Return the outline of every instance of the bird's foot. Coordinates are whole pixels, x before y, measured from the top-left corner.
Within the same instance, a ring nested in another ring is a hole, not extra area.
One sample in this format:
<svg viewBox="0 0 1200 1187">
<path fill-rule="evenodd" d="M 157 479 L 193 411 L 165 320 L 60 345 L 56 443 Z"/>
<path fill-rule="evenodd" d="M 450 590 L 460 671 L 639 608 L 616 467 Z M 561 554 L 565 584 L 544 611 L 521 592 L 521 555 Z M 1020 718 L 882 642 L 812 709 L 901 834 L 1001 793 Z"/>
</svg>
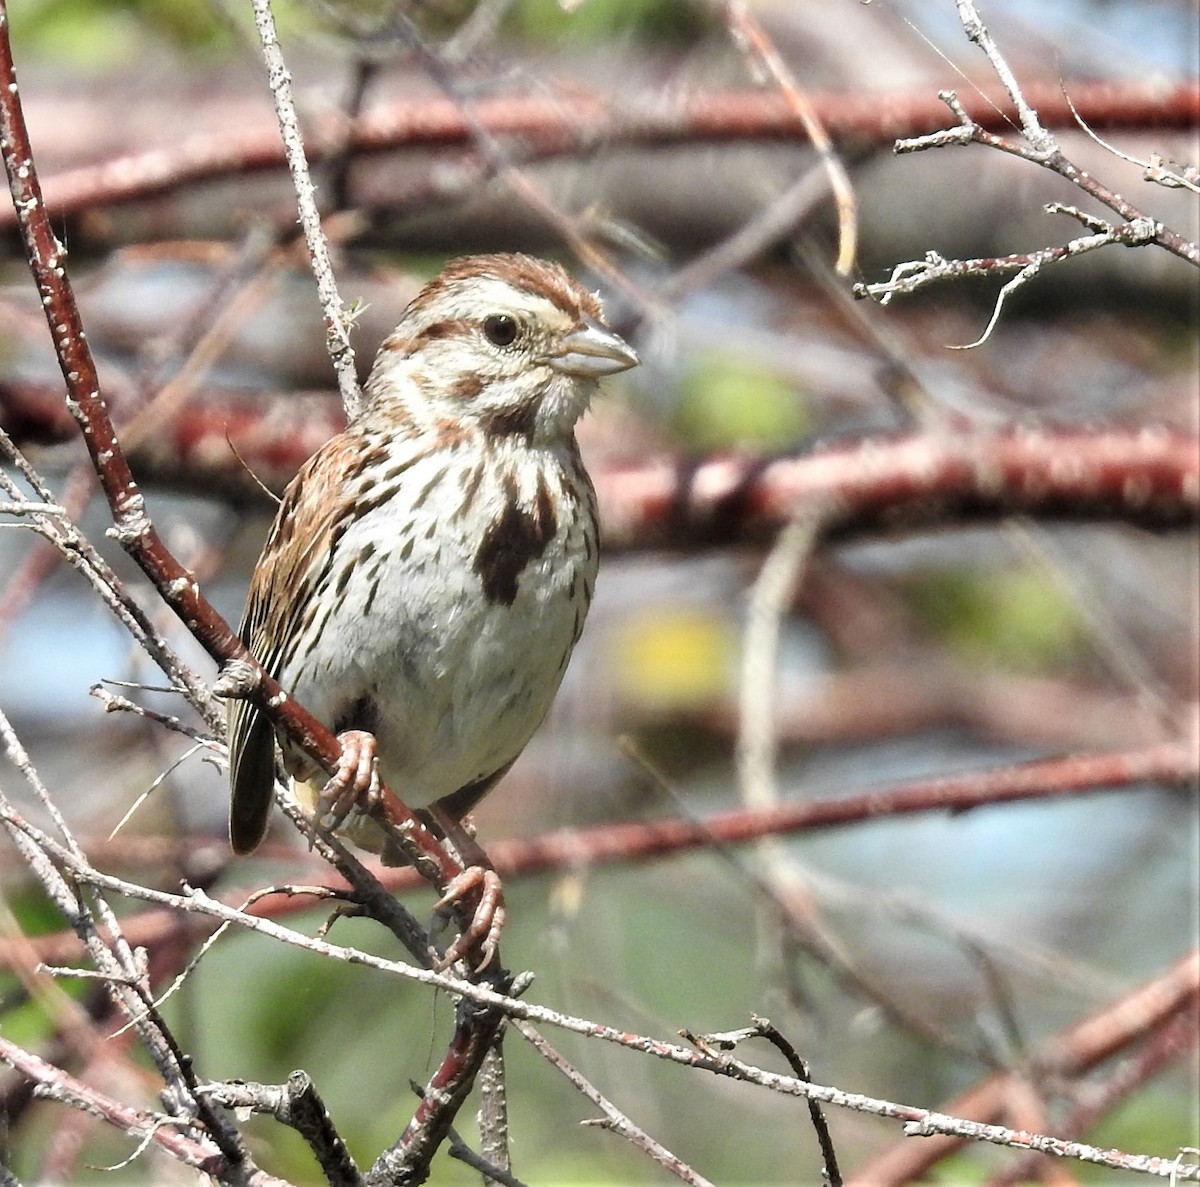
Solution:
<svg viewBox="0 0 1200 1187">
<path fill-rule="evenodd" d="M 378 805 L 381 789 L 377 759 L 377 742 L 374 734 L 359 730 L 348 730 L 337 735 L 342 748 L 337 770 L 326 784 L 319 797 L 317 819 L 321 826 L 332 831 L 340 827 L 355 808 L 369 813 Z"/>
<path fill-rule="evenodd" d="M 507 918 L 500 877 L 493 869 L 480 865 L 470 865 L 449 882 L 434 909 L 437 916 L 448 919 L 456 906 L 469 895 L 478 895 L 469 923 L 436 963 L 436 968 L 441 971 L 470 954 L 477 951 L 482 959 L 474 967 L 476 972 L 484 972 L 496 957 L 501 932 Z"/>
</svg>

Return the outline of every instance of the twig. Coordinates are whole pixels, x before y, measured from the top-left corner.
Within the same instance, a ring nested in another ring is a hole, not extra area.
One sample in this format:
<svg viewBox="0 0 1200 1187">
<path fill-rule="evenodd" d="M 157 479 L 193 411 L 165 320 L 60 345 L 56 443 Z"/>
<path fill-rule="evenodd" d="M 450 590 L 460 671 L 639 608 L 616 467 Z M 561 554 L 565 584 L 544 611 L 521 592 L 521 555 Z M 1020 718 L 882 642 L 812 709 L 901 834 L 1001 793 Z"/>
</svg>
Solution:
<svg viewBox="0 0 1200 1187">
<path fill-rule="evenodd" d="M 497 1002 L 514 1000 L 506 996 L 512 977 L 500 968 L 490 972 L 476 984 L 486 985 L 496 1001 L 486 1001 L 474 995 L 458 1003 L 455 1028 L 445 1055 L 421 1094 L 420 1104 L 397 1142 L 379 1155 L 365 1177 L 367 1187 L 389 1187 L 391 1183 L 421 1181 L 436 1150 L 447 1137 L 459 1110 L 474 1087 L 478 1076 L 506 1020 L 506 1014 L 496 1007 Z"/>
<path fill-rule="evenodd" d="M 1023 132 L 1035 152 L 1047 154 L 1057 150 L 1057 143 L 1041 124 L 1037 112 L 1027 103 L 1007 62 L 1000 53 L 978 13 L 972 0 L 955 0 L 960 21 L 968 38 L 984 52 L 1017 110 Z"/>
<path fill-rule="evenodd" d="M 984 330 L 974 342 L 951 347 L 955 349 L 973 349 L 987 341 L 998 322 L 1006 302 L 1015 292 L 1037 276 L 1046 265 L 1061 262 L 1113 244 L 1132 247 L 1144 246 L 1157 240 L 1157 226 L 1149 217 L 1115 225 L 1089 216 L 1075 208 L 1048 202 L 1043 208 L 1048 214 L 1065 213 L 1100 226 L 1093 234 L 1076 238 L 1061 246 L 1005 256 L 970 259 L 946 259 L 935 251 L 928 251 L 922 261 L 911 261 L 895 265 L 888 281 L 870 284 L 856 282 L 851 290 L 856 298 L 871 297 L 886 306 L 896 295 L 909 295 L 931 284 L 973 276 L 994 276 L 1016 271 L 1017 275 L 1003 285 L 997 296 L 991 317 Z"/>
<path fill-rule="evenodd" d="M 503 1042 L 507 1028 L 501 1028 L 497 1032 L 477 1078 L 480 1100 L 477 1116 L 477 1122 L 480 1138 L 481 1154 L 490 1167 L 508 1173 L 512 1169 L 509 1140 L 508 1084 Z M 490 1182 L 485 1181 L 484 1187 L 492 1187 Z"/>
<path fill-rule="evenodd" d="M 842 1187 L 842 1180 L 832 1139 L 827 1123 L 818 1103 L 810 1099 L 807 1103 L 811 1121 L 821 1150 L 823 1162 L 823 1178 L 830 1187 Z M 808 1063 L 802 1059 L 792 1045 L 778 1029 L 767 1020 L 754 1016 L 754 1023 L 761 1031 L 764 1037 L 780 1050 L 797 1076 L 811 1082 L 811 1075 Z"/>
<path fill-rule="evenodd" d="M 797 1077 L 807 1082 L 812 1082 L 809 1066 L 783 1034 L 767 1019 L 752 1015 L 753 1026 L 738 1031 L 716 1034 L 695 1035 L 689 1032 L 684 1032 L 684 1037 L 703 1049 L 732 1050 L 743 1041 L 753 1038 L 764 1038 L 782 1054 Z M 822 1179 L 830 1187 L 842 1187 L 842 1180 L 831 1136 L 823 1114 L 817 1102 L 810 1097 L 807 1102 L 812 1123 L 817 1136 L 823 1159 Z"/>
<path fill-rule="evenodd" d="M 455 1128 L 451 1127 L 449 1131 L 449 1139 L 447 1151 L 450 1157 L 460 1160 L 480 1174 L 484 1187 L 529 1187 L 526 1183 L 507 1171 L 489 1161 L 486 1157 L 472 1150 Z"/>
<path fill-rule="evenodd" d="M 1046 213 L 1069 213 L 1094 231 L 1063 246 L 992 259 L 948 260 L 932 250 L 921 260 L 898 264 L 886 283 L 853 285 L 855 297 L 873 297 L 885 305 L 894 295 L 911 293 L 931 282 L 968 275 L 1002 275 L 1015 270 L 1018 274 L 1001 287 L 989 323 L 979 338 L 961 349 L 976 347 L 987 340 L 998 321 L 1008 297 L 1039 274 L 1043 266 L 1114 244 L 1131 247 L 1155 244 L 1200 267 L 1200 247 L 1147 214 L 1065 156 L 1055 136 L 1044 126 L 1034 106 L 1030 104 L 971 0 L 956 0 L 959 17 L 968 38 L 985 53 L 1016 109 L 1024 140 L 1021 144 L 986 129 L 969 114 L 954 90 L 942 90 L 938 95 L 958 120 L 958 126 L 896 141 L 894 151 L 898 154 L 977 142 L 1050 169 L 1120 215 L 1122 221 L 1114 224 L 1057 202 L 1046 205 Z M 1077 122 L 1090 134 L 1090 130 L 1076 113 Z"/>
<path fill-rule="evenodd" d="M 1153 242 L 1190 263 L 1200 266 L 1200 247 L 1151 217 L 1086 171 L 1082 170 L 1062 153 L 1053 137 L 1043 129 L 1040 148 L 1026 146 L 985 130 L 967 112 L 954 91 L 943 91 L 938 94 L 959 120 L 959 127 L 912 139 L 903 139 L 896 142 L 893 150 L 898 154 L 957 144 L 979 143 L 1050 169 L 1120 215 L 1126 225 L 1147 225 L 1154 231 L 1148 242 Z M 1140 241 L 1128 245 L 1142 246 Z"/>
<path fill-rule="evenodd" d="M 1140 783 L 1174 786 L 1196 781 L 1200 766 L 1194 747 L 1184 743 L 1168 743 L 1143 749 L 1063 757 L 849 792 L 842 788 L 815 791 L 811 799 L 759 810 L 737 809 L 698 820 L 667 817 L 605 825 L 492 844 L 489 851 L 496 869 L 505 879 L 590 866 L 643 861 L 697 849 L 748 843 L 772 835 L 854 825 L 870 820 L 936 811 L 960 813 L 980 807 L 1123 790 Z M 155 913 L 125 920 L 126 932 L 140 945 L 152 945 L 171 924 L 167 916 Z M 421 877 L 407 867 L 381 870 L 381 890 L 403 891 L 418 885 Z M 30 938 L 43 961 L 64 961 L 70 949 L 62 936 L 48 935 Z M 300 908 L 283 902 L 260 910 L 263 915 L 280 916 Z M 245 900 L 245 891 L 231 891 L 226 906 Z M 0 941 L 0 968 L 6 965 L 4 946 Z M 361 894 L 361 883 L 355 879 L 356 894 Z"/>
<path fill-rule="evenodd" d="M 1200 950 L 1193 951 L 1157 976 L 1120 997 L 1041 1044 L 1029 1054 L 1026 1074 L 1042 1077 L 1079 1077 L 1123 1050 L 1139 1043 L 1181 1014 L 1194 1016 L 1200 1001 Z M 973 1128 L 918 1143 L 900 1142 L 857 1169 L 848 1187 L 877 1187 L 881 1184 L 906 1183 L 922 1178 L 929 1167 L 975 1137 Z M 943 1110 L 973 1121 L 977 1126 L 1004 1115 L 1012 1073 L 1000 1072 L 989 1076 L 944 1104 Z M 1188 1171 L 1200 1177 L 1200 1167 Z"/>
<path fill-rule="evenodd" d="M 133 639 L 184 694 L 212 730 L 221 729 L 221 714 L 208 689 L 155 627 L 149 616 L 128 593 L 117 575 L 77 527 L 70 516 L 55 514 L 51 493 L 8 436 L 0 429 L 0 457 L 11 463 L 52 511 L 31 513 L 32 526 L 58 553 L 87 580 L 102 601 L 122 624 Z M 16 488 L 5 474 L 0 473 L 0 487 L 16 495 Z"/>
<path fill-rule="evenodd" d="M 224 1155 L 210 1141 L 190 1137 L 176 1131 L 174 1119 L 148 1114 L 116 1101 L 0 1035 L 0 1060 L 36 1084 L 41 1095 L 82 1110 L 133 1136 L 146 1138 L 160 1146 L 180 1162 L 215 1177 L 220 1177 L 227 1173 Z"/>
<path fill-rule="evenodd" d="M 739 698 L 739 728 L 734 760 L 744 803 L 751 808 L 775 807 L 779 801 L 775 778 L 776 746 L 774 709 L 777 699 L 775 674 L 782 617 L 796 590 L 820 533 L 821 508 L 814 507 L 796 515 L 779 534 L 755 582 L 748 607 Z"/>
<path fill-rule="evenodd" d="M 751 589 L 745 622 L 738 699 L 738 722 L 734 758 L 738 787 L 744 805 L 750 809 L 769 809 L 779 806 L 776 766 L 778 745 L 776 705 L 779 638 L 783 617 L 803 579 L 804 572 L 818 540 L 822 515 L 818 504 L 808 510 L 798 510 L 777 536 Z M 780 944 L 779 926 L 787 926 L 775 902 L 767 901 L 757 913 L 757 946 L 763 963 L 778 974 L 784 963 L 784 945 Z M 757 857 L 764 882 L 774 888 L 795 882 L 795 872 L 789 869 L 777 838 L 767 837 L 757 843 Z"/>
<path fill-rule="evenodd" d="M 559 236 L 580 261 L 603 277 L 628 298 L 647 316 L 654 312 L 650 301 L 594 239 L 580 230 L 580 220 L 561 209 L 517 164 L 513 156 L 477 113 L 477 104 L 461 83 L 453 62 L 424 36 L 410 18 L 397 9 L 394 19 L 404 41 L 419 54 L 431 78 L 458 109 L 460 118 L 478 152 L 498 178 Z"/>
<path fill-rule="evenodd" d="M 329 1187 L 363 1187 L 363 1180 L 353 1159 L 333 1124 L 331 1117 L 310 1076 L 305 1071 L 294 1071 L 283 1085 L 268 1085 L 251 1082 L 234 1081 L 201 1085 L 200 1090 L 210 1101 L 227 1109 L 267 1113 L 283 1124 L 295 1129 L 304 1139 L 314 1154 Z"/>
<path fill-rule="evenodd" d="M 707 1179 L 635 1124 L 592 1084 L 528 1022 L 518 1021 L 513 1025 L 529 1043 L 584 1096 L 601 1110 L 604 1118 L 583 1122 L 589 1125 L 600 1126 L 624 1138 L 690 1187 L 713 1187 Z"/>
<path fill-rule="evenodd" d="M 857 204 L 852 184 L 812 100 L 800 87 L 761 24 L 749 11 L 741 0 L 728 0 L 726 7 L 727 19 L 734 35 L 749 51 L 764 70 L 772 77 L 791 109 L 800 121 L 820 158 L 835 198 L 839 228 L 839 248 L 836 269 L 843 276 L 850 272 L 857 256 Z"/>
<path fill-rule="evenodd" d="M 117 917 L 101 893 L 93 897 L 95 912 L 108 932 L 109 940 L 102 939 L 93 911 L 76 880 L 66 877 L 61 869 L 90 867 L 79 846 L 56 810 L 51 813 L 66 842 L 61 845 L 27 824 L 0 790 L 0 821 L 27 865 L 40 880 L 48 896 L 75 931 L 100 975 L 115 1006 L 131 1020 L 165 1084 L 160 1098 L 179 1124 L 193 1129 L 201 1125 L 229 1163 L 236 1166 L 247 1158 L 239 1137 L 195 1095 L 195 1079 L 190 1062 L 183 1055 L 151 1000 L 143 955 L 135 954 L 123 937 Z M 0 714 L 6 752 L 45 804 L 48 800 L 41 781 L 4 716 Z M 0 1 L 0 43 L 5 37 L 3 2 Z"/>
<path fill-rule="evenodd" d="M 212 735 L 184 722 L 179 717 L 158 712 L 122 696 L 111 693 L 102 685 L 106 682 L 99 682 L 89 687 L 89 694 L 99 700 L 107 713 L 120 712 L 127 712 L 143 718 L 169 730 L 183 735 L 219 754 L 223 753 L 224 748 Z"/>
<path fill-rule="evenodd" d="M 347 417 L 352 419 L 361 408 L 363 396 L 356 377 L 354 353 L 348 334 L 348 320 L 337 287 L 323 231 L 291 91 L 291 79 L 278 40 L 270 0 L 253 0 L 253 8 L 288 165 L 292 177 L 300 220 L 320 298 L 326 330 L 326 344 L 337 375 L 339 389 Z"/>
<path fill-rule="evenodd" d="M 810 954 L 825 967 L 839 986 L 872 1002 L 888 1020 L 926 1042 L 974 1060 L 987 1059 L 987 1053 L 958 1040 L 947 1030 L 899 1002 L 883 985 L 863 973 L 834 939 L 812 909 L 816 888 L 810 873 L 797 894 L 791 892 L 795 877 L 780 878 L 782 867 L 760 869 L 765 863 L 744 860 L 732 845 L 723 843 L 712 833 L 708 847 L 724 860 L 756 895 L 774 911 L 782 934 L 778 938 Z M 642 755 L 625 746 L 626 753 L 644 769 L 655 784 L 675 804 L 683 817 L 699 831 L 704 825 L 688 813 L 686 805 L 664 775 Z M 786 874 L 794 875 L 797 864 L 793 861 Z M 822 888 L 827 898 L 829 879 L 824 879 Z M 798 907 L 798 896 L 804 900 Z"/>
<path fill-rule="evenodd" d="M 333 210 L 342 211 L 351 207 L 350 184 L 354 163 L 352 141 L 354 124 L 361 117 L 367 96 L 379 73 L 380 64 L 366 56 L 359 56 L 351 64 L 351 77 L 350 88 L 341 103 L 340 113 L 345 127 L 343 141 L 326 163 L 325 172 Z"/>
<path fill-rule="evenodd" d="M 1076 1106 L 1055 1126 L 1059 1133 L 1068 1136 L 1086 1133 L 1106 1114 L 1110 1112 L 1163 1070 L 1190 1052 L 1194 1055 L 1200 1039 L 1196 1011 L 1185 1009 L 1164 1022 L 1137 1051 L 1125 1059 L 1099 1083 L 1080 1085 L 1076 1092 Z M 1044 1159 L 1038 1153 L 1020 1156 L 989 1181 L 988 1187 L 1010 1187 L 1036 1180 Z"/>
<path fill-rule="evenodd" d="M 828 190 L 828 173 L 823 165 L 807 169 L 785 190 L 723 240 L 672 273 L 654 292 L 655 299 L 664 305 L 673 304 L 689 293 L 711 286 L 722 276 L 738 269 L 754 259 L 769 246 L 791 232 L 824 198 Z"/>
<path fill-rule="evenodd" d="M 484 1187 L 529 1187 L 518 1179 L 505 1167 L 492 1163 L 485 1155 L 478 1153 L 471 1148 L 452 1125 L 448 1130 L 448 1153 L 450 1157 L 456 1158 L 481 1174 Z M 414 1081 L 410 1081 L 410 1087 L 419 1098 L 423 1099 L 425 1090 Z M 485 1064 L 485 1072 L 480 1074 L 481 1081 L 487 1072 Z M 504 1159 L 507 1163 L 507 1151 Z"/>
<path fill-rule="evenodd" d="M 335 960 L 370 967 L 412 981 L 444 989 L 495 1014 L 555 1026 L 672 1062 L 756 1085 L 778 1092 L 905 1122 L 913 1134 L 947 1134 L 965 1140 L 982 1140 L 1136 1172 L 1188 1181 L 1200 1181 L 1200 1166 L 1181 1164 L 1175 1159 L 1101 1149 L 1040 1134 L 1024 1133 L 812 1083 L 760 1069 L 721 1054 L 707 1053 L 576 1017 L 499 993 L 487 986 L 386 959 L 293 931 L 269 920 L 245 915 L 192 888 L 182 896 L 158 891 L 101 873 L 23 820 L 0 797 L 0 818 L 15 835 L 36 846 L 35 861 L 50 853 L 80 881 L 113 892 L 234 923 Z M 1120 1002 L 1124 1017 L 1138 1016 L 1131 1000 L 1139 992 L 1154 999 L 1141 1009 L 1174 1010 L 1181 996 L 1200 994 L 1200 954 L 1199 950 L 1178 962 L 1161 980 Z"/>
<path fill-rule="evenodd" d="M 1143 168 L 1143 179 L 1166 188 L 1186 189 L 1200 196 L 1200 173 L 1195 165 L 1180 166 L 1173 168 L 1165 165 L 1160 155 L 1155 153 L 1145 160 L 1131 156 L 1104 139 L 1092 129 L 1077 109 L 1064 82 L 1063 95 L 1077 123 L 1087 136 L 1111 154 L 1129 163 Z"/>
</svg>

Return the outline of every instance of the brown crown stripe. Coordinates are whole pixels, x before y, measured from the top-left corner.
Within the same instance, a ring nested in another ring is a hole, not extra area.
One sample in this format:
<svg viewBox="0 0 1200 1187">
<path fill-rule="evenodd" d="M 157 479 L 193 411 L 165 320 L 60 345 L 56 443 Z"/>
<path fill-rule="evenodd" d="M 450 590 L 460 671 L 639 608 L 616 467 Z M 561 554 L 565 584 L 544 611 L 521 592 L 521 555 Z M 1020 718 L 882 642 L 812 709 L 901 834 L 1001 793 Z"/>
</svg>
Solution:
<svg viewBox="0 0 1200 1187">
<path fill-rule="evenodd" d="M 485 277 L 494 279 L 550 301 L 575 321 L 583 316 L 600 317 L 601 309 L 597 298 L 575 282 L 559 265 L 525 255 L 499 253 L 472 257 L 452 262 L 431 282 L 417 299 L 419 303 L 434 299 L 445 290 L 463 282 Z"/>
</svg>

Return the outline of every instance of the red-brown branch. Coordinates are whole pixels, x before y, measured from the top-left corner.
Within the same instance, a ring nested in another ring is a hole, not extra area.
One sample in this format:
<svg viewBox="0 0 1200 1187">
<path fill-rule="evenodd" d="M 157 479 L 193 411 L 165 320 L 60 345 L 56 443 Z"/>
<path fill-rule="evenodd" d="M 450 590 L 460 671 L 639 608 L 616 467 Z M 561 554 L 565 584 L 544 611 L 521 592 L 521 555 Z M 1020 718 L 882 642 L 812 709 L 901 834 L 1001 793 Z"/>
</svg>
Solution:
<svg viewBox="0 0 1200 1187">
<path fill-rule="evenodd" d="M 367 1186 L 421 1181 L 435 1152 L 448 1135 L 457 1113 L 473 1089 L 488 1049 L 506 1020 L 502 1012 L 477 1007 L 470 1003 L 459 1003 L 454 1033 L 445 1055 L 427 1084 L 417 1109 L 398 1141 L 378 1158 L 366 1177 Z"/>
<path fill-rule="evenodd" d="M 917 433 L 828 445 L 810 454 L 769 459 L 732 456 L 687 465 L 671 458 L 602 470 L 595 476 L 608 548 L 694 547 L 769 539 L 798 509 L 823 508 L 822 536 L 837 540 L 889 530 L 911 530 L 1028 515 L 1037 519 L 1114 520 L 1151 528 L 1191 526 L 1200 518 L 1200 450 L 1194 437 L 1170 429 L 1047 430 L 1043 429 L 979 433 Z"/>
<path fill-rule="evenodd" d="M 583 831 L 554 834 L 530 841 L 498 843 L 490 847 L 497 870 L 508 876 L 590 864 L 658 858 L 696 848 L 747 843 L 763 837 L 859 824 L 869 820 L 940 811 L 959 813 L 978 808 L 1032 799 L 1051 799 L 1127 787 L 1136 783 L 1180 784 L 1197 778 L 1200 762 L 1185 744 L 1170 743 L 1135 751 L 1059 757 L 988 770 L 927 779 L 826 799 L 793 801 L 762 809 L 737 809 L 695 821 L 672 818 L 607 825 Z"/>
<path fill-rule="evenodd" d="M 1200 522 L 1200 442 L 1191 434 L 1164 427 L 1077 429 L 1046 427 L 973 433 L 921 432 L 832 443 L 807 453 L 770 458 L 737 454 L 687 462 L 670 456 L 593 467 L 608 549 L 705 547 L 769 539 L 790 516 L 805 506 L 823 506 L 828 513 L 822 529 L 825 538 L 838 540 L 896 530 L 915 530 L 1026 515 L 1039 520 L 1115 521 L 1151 529 L 1190 527 Z M 151 477 L 200 488 L 247 492 L 255 487 L 246 468 L 277 489 L 344 422 L 334 399 L 291 396 L 286 427 L 262 405 L 236 393 L 215 391 L 193 401 L 133 455 L 141 471 Z M 60 439 L 65 424 L 49 389 L 0 384 L 0 426 L 35 439 Z"/>
<path fill-rule="evenodd" d="M 591 150 L 597 145 L 644 147 L 753 140 L 807 140 L 801 120 L 778 91 L 734 90 L 713 92 L 649 93 L 637 97 L 602 95 L 511 96 L 479 100 L 468 119 L 456 102 L 439 97 L 397 100 L 359 116 L 349 134 L 349 148 L 357 154 L 473 146 L 472 119 L 496 136 L 519 139 L 525 151 L 541 157 Z M 46 180 L 46 199 L 55 217 L 156 196 L 195 184 L 226 177 L 283 169 L 284 154 L 275 125 L 265 123 L 259 128 L 227 128 L 163 148 L 137 152 L 67 171 Z M 859 92 L 810 94 L 813 111 L 834 142 L 886 146 L 896 139 L 934 132 L 946 124 L 946 108 L 930 93 Z M 1192 83 L 1136 82 L 1070 82 L 1065 88 L 1083 119 L 1096 131 L 1124 128 L 1191 130 L 1200 122 L 1200 90 Z M 1058 82 L 1028 87 L 1026 93 L 1047 127 L 1070 128 L 1078 126 Z M 981 129 L 1010 131 L 1016 112 L 1006 96 L 993 92 L 968 98 L 967 106 Z M 340 119 L 314 120 L 306 148 L 311 163 L 320 162 L 346 150 L 346 134 Z M 0 229 L 16 225 L 12 213 L 0 209 Z"/>
<path fill-rule="evenodd" d="M 905 782 L 826 799 L 795 801 L 768 808 L 736 809 L 694 821 L 675 817 L 605 824 L 582 830 L 566 830 L 538 837 L 495 841 L 488 848 L 496 870 L 505 879 L 590 866 L 659 859 L 700 848 L 750 843 L 763 838 L 859 824 L 870 820 L 940 811 L 956 813 L 1007 803 L 1071 797 L 1127 788 L 1138 783 L 1179 786 L 1200 777 L 1200 760 L 1193 748 L 1181 743 L 1168 743 L 1136 750 L 1057 757 L 997 768 Z M 122 930 L 131 944 L 149 947 L 181 926 L 177 914 L 154 910 L 124 921 Z M 79 943 L 72 933 L 28 938 L 27 942 L 43 962 L 61 964 L 76 958 Z M 256 900 L 248 913 L 275 918 L 311 907 L 302 896 L 281 895 Z M 382 869 L 378 876 L 387 889 L 397 892 L 413 888 L 420 879 L 411 868 Z M 199 936 L 209 933 L 216 925 L 202 917 L 192 917 Z M 231 905 L 248 901 L 247 891 L 233 891 L 222 898 Z M 0 939 L 0 969 L 13 957 L 6 941 Z"/>
</svg>

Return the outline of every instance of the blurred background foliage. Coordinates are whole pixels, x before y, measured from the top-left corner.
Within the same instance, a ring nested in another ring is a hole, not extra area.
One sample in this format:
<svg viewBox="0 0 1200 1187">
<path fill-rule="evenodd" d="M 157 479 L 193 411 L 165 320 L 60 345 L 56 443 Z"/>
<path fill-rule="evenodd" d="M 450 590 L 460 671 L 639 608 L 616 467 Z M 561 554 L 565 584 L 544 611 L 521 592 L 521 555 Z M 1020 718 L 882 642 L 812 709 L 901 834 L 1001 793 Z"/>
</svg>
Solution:
<svg viewBox="0 0 1200 1187">
<path fill-rule="evenodd" d="M 29 0 L 12 6 L 13 28 L 27 52 L 57 57 L 81 65 L 126 63 L 144 56 L 157 42 L 162 49 L 192 55 L 229 55 L 238 44 L 230 23 L 249 20 L 249 9 L 230 4 L 198 4 L 185 0 Z M 610 0 L 564 5 L 557 0 L 514 0 L 499 17 L 497 33 L 503 40 L 535 47 L 589 46 L 618 37 L 654 47 L 685 47 L 721 27 L 715 14 L 687 0 Z M 315 0 L 312 5 L 281 3 L 276 14 L 282 30 L 293 34 L 335 29 L 341 17 L 360 23 L 386 25 L 397 6 L 387 0 Z M 404 4 L 403 11 L 423 32 L 432 37 L 451 35 L 477 6 L 474 0 Z"/>
<path fill-rule="evenodd" d="M 1070 670 L 1072 658 L 1077 661 L 1088 652 L 1083 619 L 1078 603 L 1046 569 L 1028 565 L 996 570 L 960 567 L 923 571 L 910 575 L 900 583 L 916 622 L 951 649 L 966 663 L 1033 671 Z"/>
</svg>

